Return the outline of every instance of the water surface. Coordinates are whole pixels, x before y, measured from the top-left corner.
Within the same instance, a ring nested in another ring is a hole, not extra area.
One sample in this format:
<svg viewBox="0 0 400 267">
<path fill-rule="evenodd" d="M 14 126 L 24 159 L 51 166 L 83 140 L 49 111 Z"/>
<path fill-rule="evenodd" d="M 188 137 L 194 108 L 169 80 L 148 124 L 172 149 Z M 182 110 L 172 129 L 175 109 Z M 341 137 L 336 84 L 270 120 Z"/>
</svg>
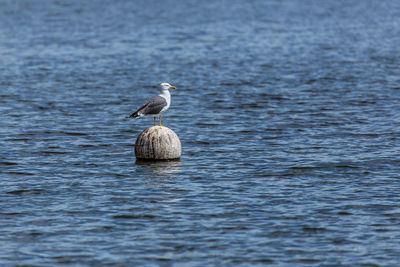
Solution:
<svg viewBox="0 0 400 267">
<path fill-rule="evenodd" d="M 396 1 L 205 1 L 78 1 L 20 1 L 2 0 L 0 8 L 0 264 L 7 266 L 102 265 L 121 266 L 395 266 L 400 264 L 400 145 L 400 3 Z M 178 88 L 172 92 L 172 106 L 163 118 L 163 123 L 179 135 L 183 148 L 181 161 L 150 163 L 135 161 L 134 143 L 139 133 L 153 124 L 152 118 L 129 120 L 124 118 L 157 92 L 160 82 L 169 82 Z"/>
</svg>

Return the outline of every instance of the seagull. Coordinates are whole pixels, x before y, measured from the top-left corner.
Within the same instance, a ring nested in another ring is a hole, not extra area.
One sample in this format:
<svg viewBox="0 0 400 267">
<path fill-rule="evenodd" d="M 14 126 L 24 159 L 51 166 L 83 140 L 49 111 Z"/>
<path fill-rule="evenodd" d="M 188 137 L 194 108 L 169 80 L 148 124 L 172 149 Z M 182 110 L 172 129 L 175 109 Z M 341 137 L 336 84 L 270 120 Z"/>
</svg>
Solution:
<svg viewBox="0 0 400 267">
<path fill-rule="evenodd" d="M 161 123 L 161 114 L 165 112 L 170 106 L 171 102 L 171 97 L 169 89 L 176 89 L 176 87 L 171 85 L 168 83 L 160 83 L 160 94 L 151 98 L 141 107 L 136 111 L 126 118 L 139 118 L 145 116 L 150 116 L 154 117 L 154 126 L 156 126 L 156 117 L 159 116 L 159 126 L 163 126 Z"/>
</svg>

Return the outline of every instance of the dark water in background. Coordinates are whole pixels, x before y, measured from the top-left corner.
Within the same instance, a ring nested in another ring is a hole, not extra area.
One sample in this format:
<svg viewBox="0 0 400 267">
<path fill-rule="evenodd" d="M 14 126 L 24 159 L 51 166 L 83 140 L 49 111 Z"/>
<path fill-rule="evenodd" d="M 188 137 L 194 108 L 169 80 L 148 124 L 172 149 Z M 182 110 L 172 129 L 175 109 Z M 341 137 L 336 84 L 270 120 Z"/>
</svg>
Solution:
<svg viewBox="0 0 400 267">
<path fill-rule="evenodd" d="M 24 1 L 1 0 L 0 8 L 0 265 L 51 266 L 58 264 L 129 266 L 235 266 L 239 265 L 310 266 L 400 266 L 400 5 L 399 1 L 180 1 Z M 152 118 L 128 120 L 124 117 L 157 92 L 159 82 L 169 82 L 179 89 L 172 92 L 172 105 L 162 121 L 180 136 L 183 148 L 181 162 L 135 163 L 133 144 L 138 134 L 153 123 Z"/>
</svg>

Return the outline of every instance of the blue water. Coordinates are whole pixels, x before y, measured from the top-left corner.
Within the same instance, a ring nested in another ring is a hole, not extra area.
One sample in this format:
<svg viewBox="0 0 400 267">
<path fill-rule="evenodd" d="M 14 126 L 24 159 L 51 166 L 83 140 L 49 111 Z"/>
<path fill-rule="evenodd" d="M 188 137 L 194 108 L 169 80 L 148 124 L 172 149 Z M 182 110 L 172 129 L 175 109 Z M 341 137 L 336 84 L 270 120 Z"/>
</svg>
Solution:
<svg viewBox="0 0 400 267">
<path fill-rule="evenodd" d="M 330 1 L 261 1 L 89 1 L 1 0 L 0 8 L 0 265 L 5 266 L 296 266 L 400 266 L 400 0 Z M 132 120 L 124 118 L 157 92 L 160 82 L 169 82 L 178 88 L 172 92 L 172 105 L 163 118 L 163 123 L 177 133 L 182 143 L 181 161 L 152 163 L 135 162 L 134 143 L 139 133 L 154 123 L 152 117 Z"/>
</svg>

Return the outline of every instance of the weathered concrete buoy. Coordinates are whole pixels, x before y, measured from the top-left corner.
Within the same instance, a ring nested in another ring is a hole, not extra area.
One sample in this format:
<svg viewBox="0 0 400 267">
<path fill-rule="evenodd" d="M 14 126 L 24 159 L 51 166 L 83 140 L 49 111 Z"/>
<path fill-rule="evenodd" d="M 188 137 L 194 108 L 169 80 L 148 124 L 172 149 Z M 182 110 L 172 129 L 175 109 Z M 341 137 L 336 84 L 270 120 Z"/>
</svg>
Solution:
<svg viewBox="0 0 400 267">
<path fill-rule="evenodd" d="M 164 126 L 153 126 L 143 131 L 138 137 L 135 144 L 135 154 L 137 159 L 163 160 L 174 159 L 179 159 L 181 155 L 181 143 L 179 138 L 174 131 Z"/>
</svg>

